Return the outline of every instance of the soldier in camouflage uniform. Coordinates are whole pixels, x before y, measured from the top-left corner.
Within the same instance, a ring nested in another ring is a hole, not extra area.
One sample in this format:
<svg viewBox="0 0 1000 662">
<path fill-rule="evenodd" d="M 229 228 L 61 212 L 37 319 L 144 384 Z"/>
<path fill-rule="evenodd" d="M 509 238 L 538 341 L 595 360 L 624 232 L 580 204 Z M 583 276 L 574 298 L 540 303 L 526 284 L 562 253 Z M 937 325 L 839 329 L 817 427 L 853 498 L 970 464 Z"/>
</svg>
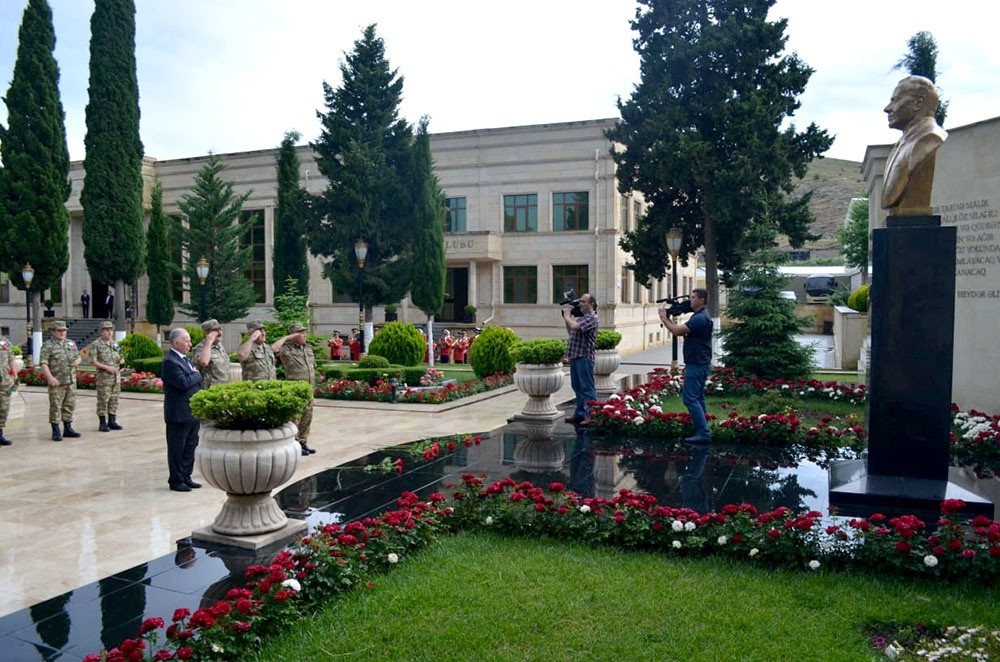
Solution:
<svg viewBox="0 0 1000 662">
<path fill-rule="evenodd" d="M 117 421 L 117 412 L 118 400 L 121 388 L 120 381 L 120 368 L 124 360 L 119 345 L 112 339 L 114 323 L 110 321 L 103 321 L 100 327 L 100 338 L 94 341 L 88 348 L 91 363 L 97 371 L 96 381 L 97 404 L 96 409 L 99 420 L 99 430 L 103 432 L 124 429 Z"/>
<path fill-rule="evenodd" d="M 291 326 L 290 333 L 273 344 L 272 349 L 282 363 L 286 379 L 293 380 L 305 381 L 312 385 L 315 381 L 315 357 L 312 346 L 307 343 L 306 330 L 303 325 L 296 323 Z M 317 452 L 308 446 L 308 438 L 310 431 L 313 412 L 313 404 L 311 400 L 297 423 L 298 429 L 298 440 L 301 446 L 301 452 L 303 456 Z"/>
<path fill-rule="evenodd" d="M 203 376 L 202 388 L 206 389 L 217 383 L 226 383 L 230 381 L 229 366 L 230 360 L 221 340 L 222 331 L 220 323 L 213 318 L 204 322 L 201 327 L 205 334 L 205 338 L 192 351 L 195 366 Z"/>
<path fill-rule="evenodd" d="M 8 416 L 11 396 L 16 386 L 17 375 L 14 369 L 14 355 L 12 351 L 12 345 L 6 337 L 0 336 L 0 446 L 8 446 L 13 443 L 5 437 L 3 432 Z"/>
<path fill-rule="evenodd" d="M 263 324 L 260 320 L 254 320 L 247 323 L 247 340 L 238 348 L 237 352 L 242 369 L 242 380 L 249 381 L 271 380 L 276 379 L 275 356 L 270 346 L 265 344 L 266 334 Z"/>
<path fill-rule="evenodd" d="M 75 407 L 76 376 L 75 369 L 83 359 L 74 341 L 67 339 L 67 324 L 60 320 L 53 324 L 50 339 L 45 342 L 40 349 L 40 363 L 44 379 L 48 384 L 49 406 L 49 418 L 52 429 L 52 441 L 60 441 L 65 437 L 73 438 L 82 436 L 71 427 Z M 60 420 L 63 428 L 60 433 Z"/>
</svg>

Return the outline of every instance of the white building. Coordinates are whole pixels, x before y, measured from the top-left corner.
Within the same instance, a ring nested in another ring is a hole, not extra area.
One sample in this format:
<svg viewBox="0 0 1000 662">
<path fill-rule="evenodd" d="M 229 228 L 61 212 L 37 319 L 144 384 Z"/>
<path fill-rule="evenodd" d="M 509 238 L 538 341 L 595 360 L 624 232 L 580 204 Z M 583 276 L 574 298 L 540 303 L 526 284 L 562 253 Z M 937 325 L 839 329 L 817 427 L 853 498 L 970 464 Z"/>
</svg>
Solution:
<svg viewBox="0 0 1000 662">
<path fill-rule="evenodd" d="M 669 277 L 648 287 L 636 282 L 618 243 L 624 231 L 635 228 L 636 220 L 645 212 L 641 195 L 619 195 L 606 131 L 616 119 L 586 121 L 435 134 L 430 137 L 436 172 L 449 206 L 445 238 L 447 265 L 446 302 L 438 326 L 495 324 L 510 327 L 522 338 L 566 335 L 556 304 L 568 288 L 596 295 L 603 328 L 613 328 L 624 335 L 621 347 L 626 354 L 669 341 L 656 315 L 655 300 L 671 295 Z M 235 184 L 236 193 L 252 190 L 243 212 L 260 216 L 247 241 L 252 245 L 252 259 L 245 276 L 256 286 L 259 304 L 247 317 L 269 318 L 274 296 L 271 261 L 276 194 L 275 149 L 217 155 L 226 166 L 221 176 Z M 79 299 L 83 289 L 90 291 L 94 316 L 102 316 L 106 286 L 90 279 L 83 256 L 81 192 L 83 180 L 82 161 L 71 164 L 72 193 L 67 205 L 71 215 L 69 268 L 58 291 L 45 295 L 58 300 L 55 316 L 73 318 L 83 316 Z M 348 293 L 335 293 L 330 282 L 322 278 L 320 262 L 312 259 L 310 298 L 316 335 L 357 327 L 357 305 Z M 165 213 L 179 215 L 177 201 L 191 189 L 208 156 L 161 161 L 145 158 L 146 204 L 154 177 L 162 183 Z M 5 282 L 0 285 L 0 324 L 17 344 L 25 340 L 25 296 Z M 303 187 L 313 194 L 326 188 L 309 147 L 298 147 Z M 398 310 L 399 319 L 422 324 L 425 315 L 405 300 Z M 145 309 L 146 278 L 142 278 L 135 289 L 139 330 Z M 681 294 L 694 287 L 694 264 L 680 272 L 678 283 Z M 232 347 L 243 325 L 231 324 L 225 341 Z M 478 308 L 474 322 L 464 316 L 467 304 Z M 183 283 L 175 283 L 175 293 L 184 298 Z M 178 312 L 174 324 L 189 322 Z"/>
</svg>

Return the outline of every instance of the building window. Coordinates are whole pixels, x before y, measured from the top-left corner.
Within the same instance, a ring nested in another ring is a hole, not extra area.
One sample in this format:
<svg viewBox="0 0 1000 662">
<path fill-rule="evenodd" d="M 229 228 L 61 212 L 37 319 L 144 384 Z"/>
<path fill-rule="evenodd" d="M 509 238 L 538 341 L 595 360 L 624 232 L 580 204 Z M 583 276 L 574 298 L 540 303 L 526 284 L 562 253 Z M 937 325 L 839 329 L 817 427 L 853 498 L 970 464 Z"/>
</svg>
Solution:
<svg viewBox="0 0 1000 662">
<path fill-rule="evenodd" d="M 589 215 L 589 192 L 570 192 L 568 193 L 553 193 L 553 231 L 587 230 Z"/>
<path fill-rule="evenodd" d="M 623 194 L 620 198 L 620 226 L 623 231 L 630 231 L 631 229 L 629 225 L 629 198 Z"/>
<path fill-rule="evenodd" d="M 631 291 L 629 273 L 630 275 L 630 269 L 626 266 L 621 267 L 621 282 L 620 286 L 621 298 L 621 303 L 631 303 Z"/>
<path fill-rule="evenodd" d="M 589 292 L 589 265 L 553 265 L 553 303 L 560 303 L 563 299 L 563 294 L 572 288 L 578 296 Z"/>
<path fill-rule="evenodd" d="M 517 195 L 504 195 L 504 232 L 537 232 L 537 194 L 521 194 Z"/>
<path fill-rule="evenodd" d="M 264 303 L 266 299 L 266 259 L 264 221 L 264 214 L 262 209 L 255 210 L 242 210 L 241 215 L 241 222 L 246 222 L 252 220 L 241 242 L 241 248 L 250 247 L 249 264 L 244 273 L 244 277 L 251 282 L 256 295 L 256 303 Z"/>
<path fill-rule="evenodd" d="M 446 199 L 447 212 L 445 217 L 444 232 L 467 232 L 467 197 L 455 197 Z"/>
<path fill-rule="evenodd" d="M 641 217 L 642 213 L 641 203 L 638 201 L 634 201 L 633 206 L 633 213 L 631 221 L 633 225 L 633 227 L 637 228 Z"/>
<path fill-rule="evenodd" d="M 0 272 L 0 303 L 10 303 L 10 286 L 8 272 Z"/>
<path fill-rule="evenodd" d="M 505 266 L 503 270 L 504 274 L 504 303 L 537 303 L 537 266 Z"/>
</svg>

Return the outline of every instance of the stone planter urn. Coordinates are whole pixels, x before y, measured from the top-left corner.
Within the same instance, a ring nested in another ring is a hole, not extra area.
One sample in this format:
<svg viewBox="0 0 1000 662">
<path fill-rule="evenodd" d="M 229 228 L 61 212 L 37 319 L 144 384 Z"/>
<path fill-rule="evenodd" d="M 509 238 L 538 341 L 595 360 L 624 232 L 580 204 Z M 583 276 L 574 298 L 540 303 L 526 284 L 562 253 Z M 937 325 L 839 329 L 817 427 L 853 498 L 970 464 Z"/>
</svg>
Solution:
<svg viewBox="0 0 1000 662">
<path fill-rule="evenodd" d="M 517 363 L 514 378 L 515 385 L 530 398 L 521 413 L 516 417 L 531 419 L 557 419 L 561 414 L 552 401 L 551 395 L 559 391 L 564 382 L 563 368 L 561 363 L 539 364 Z"/>
<path fill-rule="evenodd" d="M 19 374 L 23 370 L 25 366 L 25 362 L 23 356 L 19 355 L 15 355 L 13 358 L 13 367 L 15 374 Z"/>
<path fill-rule="evenodd" d="M 613 373 L 621 366 L 621 359 L 620 354 L 617 348 L 603 350 L 596 350 L 595 355 L 595 386 L 598 394 L 606 397 L 617 391 L 617 382 L 613 377 Z"/>
<path fill-rule="evenodd" d="M 295 473 L 301 454 L 300 444 L 294 439 L 298 429 L 294 423 L 287 423 L 280 428 L 257 430 L 234 430 L 220 429 L 208 424 L 202 424 L 199 445 L 196 450 L 196 461 L 200 472 L 209 484 L 226 492 L 229 497 L 211 527 L 215 533 L 231 536 L 254 536 L 278 530 L 286 525 L 288 519 L 271 494 L 272 490 L 290 479 Z"/>
</svg>

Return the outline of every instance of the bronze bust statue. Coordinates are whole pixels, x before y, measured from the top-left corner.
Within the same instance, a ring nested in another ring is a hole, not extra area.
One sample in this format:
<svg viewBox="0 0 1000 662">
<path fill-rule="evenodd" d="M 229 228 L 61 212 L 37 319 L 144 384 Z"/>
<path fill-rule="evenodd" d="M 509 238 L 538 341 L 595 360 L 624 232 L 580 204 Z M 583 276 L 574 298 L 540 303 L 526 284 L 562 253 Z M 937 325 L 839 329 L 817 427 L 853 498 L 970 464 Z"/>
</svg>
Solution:
<svg viewBox="0 0 1000 662">
<path fill-rule="evenodd" d="M 888 114 L 889 127 L 901 130 L 903 134 L 892 150 L 886 162 L 883 185 L 882 206 L 895 216 L 931 215 L 930 199 L 937 150 L 947 137 L 947 133 L 936 122 L 934 116 L 938 103 L 938 95 L 933 84 L 929 79 L 919 76 L 908 76 L 898 83 L 884 112 Z"/>
</svg>

